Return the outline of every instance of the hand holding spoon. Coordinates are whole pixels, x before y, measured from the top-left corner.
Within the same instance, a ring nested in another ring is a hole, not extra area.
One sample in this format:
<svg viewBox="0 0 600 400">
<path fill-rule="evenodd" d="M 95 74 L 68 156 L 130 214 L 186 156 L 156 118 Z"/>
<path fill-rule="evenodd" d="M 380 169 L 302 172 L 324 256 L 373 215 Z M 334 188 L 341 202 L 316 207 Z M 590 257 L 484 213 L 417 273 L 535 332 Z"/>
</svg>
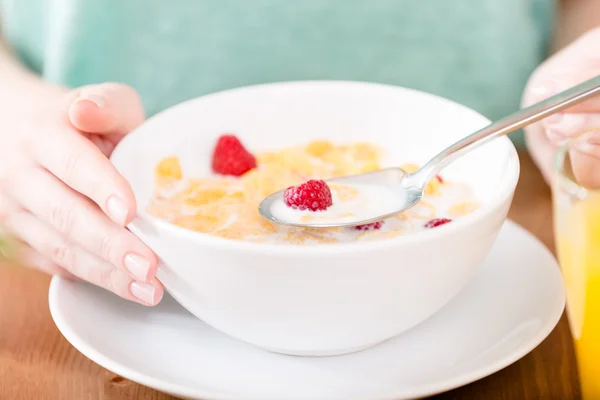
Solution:
<svg viewBox="0 0 600 400">
<path fill-rule="evenodd" d="M 374 209 L 370 216 L 362 214 L 357 218 L 348 218 L 341 220 L 321 220 L 317 219 L 304 221 L 282 219 L 272 212 L 283 204 L 283 191 L 272 194 L 262 201 L 259 207 L 259 211 L 263 217 L 278 224 L 305 227 L 327 228 L 362 225 L 382 220 L 407 210 L 417 204 L 423 197 L 425 188 L 430 179 L 440 172 L 443 168 L 456 159 L 476 148 L 496 138 L 515 131 L 547 117 L 555 113 L 584 101 L 600 93 L 600 75 L 577 86 L 559 93 L 545 100 L 518 111 L 500 120 L 493 123 L 453 144 L 434 157 L 416 172 L 409 173 L 399 168 L 389 168 L 363 174 L 335 178 L 325 181 L 330 184 L 382 186 L 388 188 L 397 194 L 394 201 L 386 206 L 384 213 L 379 209 Z"/>
</svg>

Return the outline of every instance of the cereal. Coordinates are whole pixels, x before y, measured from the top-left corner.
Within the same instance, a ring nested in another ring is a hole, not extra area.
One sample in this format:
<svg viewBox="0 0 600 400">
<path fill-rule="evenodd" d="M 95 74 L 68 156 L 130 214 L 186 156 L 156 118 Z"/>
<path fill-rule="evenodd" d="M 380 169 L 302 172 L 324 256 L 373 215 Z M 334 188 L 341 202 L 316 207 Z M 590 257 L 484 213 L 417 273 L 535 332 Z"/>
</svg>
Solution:
<svg viewBox="0 0 600 400">
<path fill-rule="evenodd" d="M 371 240 L 386 239 L 398 237 L 404 235 L 405 231 L 401 229 L 391 231 L 371 230 L 364 231 L 357 236 L 355 240 L 367 240 L 367 241 Z"/>
<path fill-rule="evenodd" d="M 334 146 L 331 142 L 323 140 L 318 140 L 312 142 L 306 146 L 306 152 L 310 155 L 316 157 L 321 157 L 329 151 L 333 150 Z"/>
<path fill-rule="evenodd" d="M 161 160 L 156 167 L 155 172 L 155 181 L 157 186 L 161 186 L 169 184 L 182 179 L 183 177 L 182 169 L 178 158 L 174 156 L 170 156 Z"/>
<path fill-rule="evenodd" d="M 188 197 L 184 201 L 187 206 L 195 207 L 210 203 L 215 202 L 223 198 L 227 195 L 227 191 L 223 189 L 217 188 L 211 188 L 207 189 L 201 189 L 194 192 Z"/>
<path fill-rule="evenodd" d="M 381 169 L 381 168 L 378 162 L 373 160 L 367 160 L 358 168 L 356 173 L 364 173 L 373 172 L 378 170 Z"/>
<path fill-rule="evenodd" d="M 455 218 L 467 215 L 473 212 L 479 208 L 479 203 L 472 201 L 466 201 L 455 204 L 448 211 L 449 217 Z"/>
<path fill-rule="evenodd" d="M 354 143 L 338 145 L 325 140 L 317 140 L 302 146 L 284 148 L 279 150 L 253 154 L 257 161 L 257 167 L 237 176 L 184 177 L 178 157 L 170 156 L 160 161 L 155 170 L 156 194 L 147 207 L 148 213 L 178 226 L 229 240 L 239 240 L 259 243 L 270 242 L 298 245 L 319 245 L 350 242 L 389 239 L 425 229 L 424 224 L 436 218 L 459 218 L 477 209 L 479 205 L 468 186 L 439 178 L 431 180 L 426 187 L 424 199 L 411 209 L 388 219 L 376 229 L 360 230 L 352 227 L 323 229 L 290 227 L 275 224 L 263 218 L 258 211 L 258 205 L 266 196 L 289 187 L 298 185 L 310 179 L 328 179 L 338 176 L 375 171 L 381 168 L 382 151 L 376 146 L 366 143 Z M 329 184 L 334 201 L 349 202 L 359 196 L 358 189 L 340 184 Z M 416 164 L 406 164 L 401 167 L 409 173 L 420 169 Z M 312 221 L 319 221 L 319 214 L 305 216 Z"/>
</svg>

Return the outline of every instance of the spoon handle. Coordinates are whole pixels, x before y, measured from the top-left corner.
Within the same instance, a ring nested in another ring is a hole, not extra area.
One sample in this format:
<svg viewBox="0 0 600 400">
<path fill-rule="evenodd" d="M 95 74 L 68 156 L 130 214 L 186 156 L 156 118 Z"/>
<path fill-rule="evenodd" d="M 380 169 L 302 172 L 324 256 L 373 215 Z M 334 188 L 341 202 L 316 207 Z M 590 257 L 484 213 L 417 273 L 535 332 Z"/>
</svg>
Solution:
<svg viewBox="0 0 600 400">
<path fill-rule="evenodd" d="M 458 157 L 500 136 L 513 132 L 558 112 L 588 99 L 600 93 L 600 75 L 585 82 L 555 95 L 547 99 L 520 110 L 479 130 L 450 146 L 434 157 L 417 172 L 413 176 L 423 185 L 448 164 Z"/>
</svg>

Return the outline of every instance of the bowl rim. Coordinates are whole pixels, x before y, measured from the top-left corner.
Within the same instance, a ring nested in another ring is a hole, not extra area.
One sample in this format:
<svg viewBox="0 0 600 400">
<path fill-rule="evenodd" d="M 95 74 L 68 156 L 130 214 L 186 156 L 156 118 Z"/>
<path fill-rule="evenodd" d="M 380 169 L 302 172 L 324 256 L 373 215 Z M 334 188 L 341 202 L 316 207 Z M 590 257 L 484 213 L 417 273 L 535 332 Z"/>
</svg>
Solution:
<svg viewBox="0 0 600 400">
<path fill-rule="evenodd" d="M 349 242 L 317 245 L 311 246 L 285 243 L 255 242 L 222 238 L 180 227 L 149 214 L 144 210 L 136 210 L 136 217 L 127 227 L 137 236 L 144 235 L 144 230 L 138 222 L 149 223 L 155 228 L 162 230 L 179 239 L 186 239 L 215 249 L 240 251 L 252 254 L 259 253 L 265 255 L 283 254 L 294 255 L 337 255 L 348 252 L 353 253 L 369 252 L 388 249 L 395 246 L 420 244 L 459 233 L 467 227 L 482 221 L 513 196 L 520 174 L 520 162 L 516 148 L 509 138 L 505 136 L 495 139 L 504 143 L 511 172 L 503 186 L 502 194 L 487 202 L 470 214 L 434 229 L 391 238 L 383 238 L 371 241 Z M 160 118 L 176 109 L 188 106 L 191 103 L 243 91 L 259 90 L 266 87 L 275 87 L 317 85 L 361 86 L 409 92 L 460 108 L 490 123 L 489 119 L 471 108 L 440 96 L 414 89 L 388 84 L 360 81 L 338 80 L 299 80 L 264 83 L 237 87 L 211 93 L 186 100 L 163 110 L 147 119 L 144 123 L 129 133 L 115 148 L 109 160 L 119 169 L 114 159 L 119 158 L 125 144 L 141 134 L 143 126 L 150 121 Z"/>
</svg>

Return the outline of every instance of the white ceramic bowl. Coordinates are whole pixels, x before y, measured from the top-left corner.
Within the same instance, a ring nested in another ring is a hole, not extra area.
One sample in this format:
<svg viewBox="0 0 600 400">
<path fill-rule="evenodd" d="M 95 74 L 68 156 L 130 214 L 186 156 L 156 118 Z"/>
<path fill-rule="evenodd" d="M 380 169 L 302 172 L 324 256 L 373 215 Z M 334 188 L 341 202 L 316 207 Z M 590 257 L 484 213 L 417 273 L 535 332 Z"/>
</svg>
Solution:
<svg viewBox="0 0 600 400">
<path fill-rule="evenodd" d="M 423 321 L 439 310 L 465 286 L 488 253 L 507 214 L 519 174 L 519 164 L 516 150 L 507 138 L 498 139 L 450 165 L 444 172 L 446 178 L 461 180 L 471 184 L 484 204 L 478 211 L 454 222 L 422 233 L 386 240 L 335 245 L 303 246 L 241 242 L 217 238 L 176 227 L 143 212 L 153 192 L 153 173 L 156 163 L 164 156 L 175 154 L 181 158 L 185 175 L 209 174 L 211 152 L 217 136 L 225 132 L 237 134 L 250 150 L 257 151 L 304 143 L 317 138 L 339 142 L 368 141 L 384 146 L 389 154 L 389 166 L 406 162 L 423 162 L 454 141 L 489 123 L 487 119 L 471 110 L 442 98 L 397 87 L 357 82 L 325 81 L 280 83 L 247 87 L 204 96 L 176 106 L 153 117 L 124 139 L 113 153 L 112 161 L 131 184 L 138 202 L 138 216 L 129 228 L 154 250 L 162 261 L 158 276 L 170 294 L 189 311 L 215 328 L 231 336 L 275 352 L 297 355 L 336 355 L 367 348 L 401 333 Z"/>
</svg>

